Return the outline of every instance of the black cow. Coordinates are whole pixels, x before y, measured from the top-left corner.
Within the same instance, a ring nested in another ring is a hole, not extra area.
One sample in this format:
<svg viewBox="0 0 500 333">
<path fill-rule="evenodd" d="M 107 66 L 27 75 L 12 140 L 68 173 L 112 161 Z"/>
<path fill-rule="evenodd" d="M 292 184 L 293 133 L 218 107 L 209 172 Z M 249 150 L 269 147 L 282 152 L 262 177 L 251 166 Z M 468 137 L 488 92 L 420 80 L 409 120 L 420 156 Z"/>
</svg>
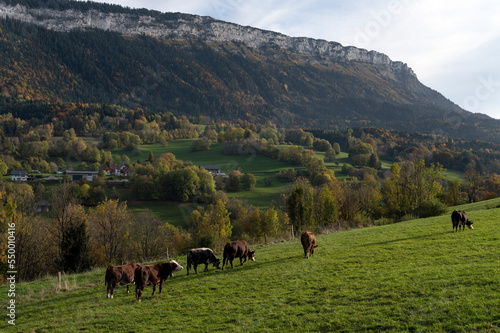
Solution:
<svg viewBox="0 0 500 333">
<path fill-rule="evenodd" d="M 207 248 L 195 248 L 197 249 L 192 249 L 188 251 L 187 256 L 187 275 L 189 275 L 189 271 L 192 264 L 197 275 L 197 265 L 201 264 L 205 264 L 204 272 L 208 272 L 208 265 L 212 263 L 214 267 L 220 268 L 220 259 L 216 257 L 211 249 Z"/>
<path fill-rule="evenodd" d="M 223 263 L 222 270 L 224 270 L 225 265 L 228 259 L 231 265 L 231 268 L 233 268 L 233 262 L 234 258 L 240 258 L 240 264 L 243 265 L 246 261 L 248 257 L 251 261 L 255 261 L 255 251 L 250 250 L 247 242 L 239 240 L 240 241 L 236 241 L 228 242 L 225 246 L 223 256 Z"/>
<path fill-rule="evenodd" d="M 467 214 L 462 210 L 454 210 L 452 213 L 451 217 L 453 226 L 453 231 L 455 232 L 459 230 L 460 230 L 462 226 L 464 231 L 466 226 L 471 229 L 474 229 L 472 225 L 473 223 L 470 219 L 469 221 Z"/>
</svg>

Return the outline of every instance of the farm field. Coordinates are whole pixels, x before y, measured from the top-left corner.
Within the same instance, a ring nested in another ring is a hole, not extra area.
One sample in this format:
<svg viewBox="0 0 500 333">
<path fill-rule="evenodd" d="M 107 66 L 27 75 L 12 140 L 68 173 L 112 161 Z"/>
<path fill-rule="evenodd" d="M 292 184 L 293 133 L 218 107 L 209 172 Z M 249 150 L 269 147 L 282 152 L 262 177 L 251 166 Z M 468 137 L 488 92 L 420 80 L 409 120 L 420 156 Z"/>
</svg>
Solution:
<svg viewBox="0 0 500 333">
<path fill-rule="evenodd" d="M 16 327 L 8 327 L 6 318 L 0 322 L 0 332 L 72 332 L 81 331 L 104 332 L 118 331 L 135 332 L 334 332 L 500 332 L 500 209 L 483 209 L 465 206 L 469 216 L 474 222 L 475 229 L 453 233 L 449 215 L 410 221 L 384 226 L 318 235 L 316 253 L 308 260 L 304 259 L 299 238 L 268 244 L 254 244 L 251 248 L 256 250 L 256 261 L 222 271 L 210 266 L 209 272 L 186 276 L 186 269 L 165 281 L 163 293 L 151 296 L 152 287 L 147 287 L 141 303 L 137 303 L 133 294 L 127 295 L 123 286 L 115 290 L 115 299 L 106 299 L 103 268 L 83 274 L 64 276 L 62 291 L 56 291 L 57 279 L 52 277 L 37 281 L 19 284 L 16 296 Z M 185 256 L 179 256 L 176 260 L 185 267 Z M 0 293 L 6 295 L 8 287 L 0 285 Z M 497 199 L 491 206 L 499 204 Z"/>
<path fill-rule="evenodd" d="M 255 187 L 252 191 L 230 192 L 227 196 L 235 198 L 246 200 L 251 204 L 266 210 L 270 203 L 278 197 L 280 193 L 284 193 L 290 185 L 286 183 L 279 182 L 276 176 L 279 170 L 297 167 L 259 154 L 241 155 L 224 155 L 222 152 L 222 145 L 217 143 L 213 143 L 211 149 L 207 151 L 195 152 L 191 151 L 192 140 L 179 140 L 169 142 L 168 148 L 158 144 L 141 146 L 141 151 L 139 155 L 136 155 L 132 152 L 124 150 L 112 150 L 113 155 L 128 155 L 132 162 L 139 160 L 143 161 L 147 159 L 151 150 L 156 158 L 163 153 L 173 153 L 177 159 L 191 162 L 195 165 L 210 164 L 216 164 L 221 166 L 221 171 L 228 173 L 236 169 L 244 173 L 252 173 L 256 177 L 257 183 Z M 171 213 L 174 216 L 172 224 L 178 225 L 183 222 L 177 218 L 179 205 L 167 205 L 164 210 L 173 209 Z M 271 179 L 271 185 L 264 185 L 264 178 Z M 141 203 L 131 204 L 132 209 Z M 193 209 L 194 205 L 188 205 Z M 187 207 L 183 204 L 182 209 Z"/>
<path fill-rule="evenodd" d="M 163 153 L 171 153 L 175 155 L 177 159 L 190 162 L 197 166 L 204 164 L 217 164 L 221 166 L 221 171 L 226 173 L 238 169 L 243 173 L 270 172 L 293 167 L 290 165 L 258 154 L 240 155 L 224 155 L 222 152 L 222 145 L 218 143 L 213 143 L 210 150 L 197 152 L 192 152 L 191 148 L 193 140 L 187 139 L 183 140 L 169 141 L 167 148 L 159 144 L 145 145 L 140 145 L 140 153 L 137 155 L 130 151 L 124 150 L 112 150 L 113 155 L 128 155 L 132 162 L 138 160 L 143 161 L 147 159 L 151 150 L 156 158 Z"/>
</svg>

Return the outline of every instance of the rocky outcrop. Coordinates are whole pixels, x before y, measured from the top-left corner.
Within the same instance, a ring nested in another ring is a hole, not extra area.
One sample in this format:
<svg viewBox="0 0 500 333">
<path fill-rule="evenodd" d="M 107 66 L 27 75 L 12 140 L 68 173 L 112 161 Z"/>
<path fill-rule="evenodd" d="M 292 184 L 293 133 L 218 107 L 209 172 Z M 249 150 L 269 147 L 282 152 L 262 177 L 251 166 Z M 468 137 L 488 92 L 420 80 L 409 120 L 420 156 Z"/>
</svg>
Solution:
<svg viewBox="0 0 500 333">
<path fill-rule="evenodd" d="M 84 12 L 72 9 L 66 10 L 57 10 L 45 8 L 30 8 L 20 5 L 10 6 L 0 1 L 0 17 L 7 17 L 38 25 L 50 30 L 65 32 L 75 29 L 99 29 L 117 32 L 128 36 L 145 35 L 160 39 L 165 39 L 177 41 L 195 41 L 200 40 L 210 43 L 242 43 L 248 47 L 264 51 L 274 50 L 285 51 L 304 57 L 307 62 L 327 64 L 334 62 L 362 62 L 381 66 L 387 69 L 380 74 L 398 81 L 406 81 L 416 79 L 414 72 L 404 63 L 392 60 L 386 55 L 378 52 L 352 47 L 345 47 L 338 43 L 301 37 L 297 38 L 273 32 L 225 22 L 208 17 L 180 14 L 153 16 L 118 13 L 105 13 L 94 10 Z"/>
</svg>

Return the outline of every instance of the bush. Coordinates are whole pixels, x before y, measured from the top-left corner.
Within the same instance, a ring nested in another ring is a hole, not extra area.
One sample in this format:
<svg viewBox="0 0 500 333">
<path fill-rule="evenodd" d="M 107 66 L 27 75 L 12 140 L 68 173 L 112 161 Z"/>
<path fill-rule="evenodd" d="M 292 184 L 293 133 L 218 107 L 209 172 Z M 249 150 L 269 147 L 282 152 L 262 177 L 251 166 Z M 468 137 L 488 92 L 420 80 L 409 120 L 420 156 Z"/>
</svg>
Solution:
<svg viewBox="0 0 500 333">
<path fill-rule="evenodd" d="M 435 198 L 434 198 L 422 203 L 422 204 L 419 210 L 419 216 L 422 218 L 441 215 L 445 213 L 446 211 L 446 207 L 442 202 Z"/>
<path fill-rule="evenodd" d="M 418 217 L 414 215 L 410 214 L 408 214 L 404 215 L 404 216 L 400 218 L 398 222 L 402 222 L 418 219 Z"/>
<path fill-rule="evenodd" d="M 393 224 L 394 222 L 394 220 L 390 218 L 384 217 L 382 217 L 374 222 L 375 225 L 378 226 Z"/>
<path fill-rule="evenodd" d="M 203 151 L 210 150 L 211 145 L 212 141 L 208 139 L 204 138 L 203 138 L 193 141 L 191 149 L 192 152 Z"/>
<path fill-rule="evenodd" d="M 295 169 L 288 169 L 286 170 L 280 170 L 277 175 L 278 180 L 282 182 L 293 182 L 297 177 L 297 173 Z"/>
</svg>

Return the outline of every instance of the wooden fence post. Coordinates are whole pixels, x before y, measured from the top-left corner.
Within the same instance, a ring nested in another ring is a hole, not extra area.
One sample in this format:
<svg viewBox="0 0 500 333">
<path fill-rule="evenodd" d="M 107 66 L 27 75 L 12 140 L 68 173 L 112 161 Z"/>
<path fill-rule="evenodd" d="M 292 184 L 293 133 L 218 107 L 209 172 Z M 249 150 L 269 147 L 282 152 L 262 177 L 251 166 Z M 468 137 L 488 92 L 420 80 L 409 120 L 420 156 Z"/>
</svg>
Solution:
<svg viewBox="0 0 500 333">
<path fill-rule="evenodd" d="M 58 272 L 58 290 L 61 290 L 61 285 L 62 279 L 61 272 Z"/>
</svg>

